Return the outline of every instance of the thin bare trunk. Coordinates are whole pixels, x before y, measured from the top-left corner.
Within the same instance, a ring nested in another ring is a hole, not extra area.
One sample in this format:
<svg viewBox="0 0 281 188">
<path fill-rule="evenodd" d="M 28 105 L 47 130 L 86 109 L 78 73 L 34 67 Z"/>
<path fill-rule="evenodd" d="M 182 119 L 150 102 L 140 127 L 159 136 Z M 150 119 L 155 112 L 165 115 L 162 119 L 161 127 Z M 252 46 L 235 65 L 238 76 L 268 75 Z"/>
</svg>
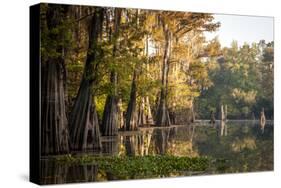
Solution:
<svg viewBox="0 0 281 188">
<path fill-rule="evenodd" d="M 163 31 L 165 35 L 165 43 L 164 54 L 162 72 L 162 83 L 160 95 L 160 102 L 158 106 L 156 118 L 156 125 L 159 126 L 170 126 L 171 124 L 170 120 L 169 115 L 167 104 L 167 100 L 168 88 L 167 89 L 168 83 L 169 63 L 170 52 L 171 46 L 171 33 L 168 28 L 167 23 L 166 25 L 163 21 Z"/>
</svg>

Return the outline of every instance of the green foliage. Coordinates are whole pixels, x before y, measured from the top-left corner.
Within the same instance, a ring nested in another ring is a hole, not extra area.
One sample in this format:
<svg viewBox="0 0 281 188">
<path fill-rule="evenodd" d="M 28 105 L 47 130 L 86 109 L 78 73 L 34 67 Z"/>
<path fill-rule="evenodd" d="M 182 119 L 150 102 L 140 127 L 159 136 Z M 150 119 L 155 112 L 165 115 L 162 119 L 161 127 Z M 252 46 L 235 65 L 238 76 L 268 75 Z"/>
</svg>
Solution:
<svg viewBox="0 0 281 188">
<path fill-rule="evenodd" d="M 262 108 L 265 108 L 267 116 L 271 118 L 273 111 L 273 59 L 273 55 L 268 55 L 273 51 L 273 47 L 268 44 L 263 47 L 259 44 L 253 44 L 251 45 L 245 44 L 239 48 L 237 44 L 234 40 L 231 47 L 223 49 L 223 57 L 215 62 L 211 61 L 207 62 L 209 69 L 208 74 L 213 85 L 202 91 L 200 97 L 196 100 L 197 102 L 199 114 L 201 118 L 208 118 L 210 110 L 215 110 L 218 115 L 220 104 L 228 104 L 228 118 L 252 118 L 253 112 L 257 118 Z"/>
<path fill-rule="evenodd" d="M 64 51 L 65 51 L 73 45 L 74 45 L 74 41 L 72 39 L 72 34 L 71 29 L 73 26 L 73 20 L 71 19 L 66 19 L 67 15 L 66 14 L 67 7 L 66 6 L 52 5 L 43 4 L 41 7 L 41 20 L 40 24 L 41 32 L 41 44 L 40 49 L 42 57 L 42 61 L 44 62 L 50 59 L 54 59 L 61 58 L 64 54 L 65 56 Z M 54 13 L 52 14 L 58 14 L 53 22 L 57 22 L 55 23 L 48 23 L 48 13 L 53 11 Z"/>
<path fill-rule="evenodd" d="M 121 100 L 125 109 L 129 101 L 133 73 L 136 72 L 137 100 L 143 97 L 148 97 L 152 106 L 156 109 L 162 82 L 162 64 L 164 56 L 165 34 L 162 25 L 166 25 L 169 32 L 173 33 L 171 40 L 172 45 L 169 61 L 169 70 L 167 92 L 167 102 L 168 108 L 184 109 L 189 108 L 195 102 L 195 108 L 200 118 L 208 118 L 210 111 L 219 112 L 219 105 L 223 103 L 228 105 L 228 118 L 249 118 L 253 112 L 257 116 L 262 108 L 265 108 L 266 115 L 272 118 L 273 114 L 273 72 L 274 46 L 273 42 L 266 44 L 264 40 L 256 44 L 244 44 L 240 48 L 235 40 L 230 47 L 222 49 L 217 37 L 207 42 L 203 32 L 214 31 L 219 27 L 221 23 L 214 23 L 212 14 L 140 10 L 136 9 L 130 9 L 122 10 L 120 25 L 118 29 L 118 37 L 115 33 L 114 19 L 108 19 L 104 21 L 99 42 L 95 43 L 93 50 L 88 49 L 90 16 L 78 21 L 88 7 L 81 8 L 82 15 L 72 12 L 76 6 L 67 6 L 42 4 L 41 9 L 41 46 L 42 62 L 46 62 L 51 59 L 60 59 L 66 68 L 66 92 L 68 104 L 67 108 L 71 108 L 77 94 L 82 76 L 95 79 L 92 89 L 99 116 L 102 114 L 105 96 L 116 93 Z M 91 70 L 83 70 L 87 55 L 92 53 L 96 54 L 95 61 L 91 63 Z M 55 11 L 57 15 L 55 25 L 47 24 L 49 11 Z M 110 81 L 110 72 L 115 72 L 117 76 L 117 84 Z M 115 8 L 107 8 L 105 12 L 114 17 Z M 216 61 L 219 55 L 224 56 L 224 62 Z M 91 75 L 85 74 L 89 71 Z"/>
<path fill-rule="evenodd" d="M 173 173 L 178 173 L 190 171 L 203 171 L 207 169 L 210 162 L 208 158 L 202 157 L 191 158 L 187 157 L 181 157 L 164 155 L 148 156 L 136 156 L 132 157 L 126 156 L 121 157 L 113 156 L 106 156 L 102 157 L 85 155 L 79 157 L 75 157 L 70 155 L 68 155 L 61 157 L 57 157 L 57 162 L 69 164 L 90 164 L 94 164 L 98 165 L 99 170 L 112 173 L 115 176 L 119 178 L 134 177 L 150 177 L 168 176 Z"/>
<path fill-rule="evenodd" d="M 103 113 L 106 100 L 106 95 L 104 94 L 105 95 L 100 95 L 96 96 L 94 102 L 95 100 L 95 105 L 97 113 L 99 118 L 103 117 Z"/>
</svg>

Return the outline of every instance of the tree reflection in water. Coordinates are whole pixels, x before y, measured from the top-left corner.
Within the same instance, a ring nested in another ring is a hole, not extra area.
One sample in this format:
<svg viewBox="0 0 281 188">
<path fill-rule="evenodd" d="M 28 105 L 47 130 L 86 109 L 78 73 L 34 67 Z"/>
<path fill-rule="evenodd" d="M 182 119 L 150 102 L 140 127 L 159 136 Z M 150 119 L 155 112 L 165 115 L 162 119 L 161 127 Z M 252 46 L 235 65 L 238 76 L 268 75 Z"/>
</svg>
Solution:
<svg viewBox="0 0 281 188">
<path fill-rule="evenodd" d="M 105 136 L 104 138 L 103 136 L 102 143 L 102 153 L 104 154 L 113 155 L 117 155 L 118 153 L 118 137 L 116 136 Z"/>
<path fill-rule="evenodd" d="M 145 131 L 140 131 L 136 134 L 132 134 L 128 133 L 129 134 L 124 133 L 121 135 L 120 136 L 120 144 L 122 149 L 122 145 L 125 149 L 125 153 L 119 152 L 120 154 L 124 154 L 130 156 L 141 156 L 148 155 L 149 153 L 149 148 L 151 144 L 151 140 L 153 132 L 153 130 L 143 130 Z"/>
<path fill-rule="evenodd" d="M 41 184 L 60 184 L 68 182 L 66 183 L 83 182 L 89 182 L 96 181 L 97 179 L 98 170 L 97 165 L 69 165 L 56 162 L 53 160 L 41 160 Z"/>
<path fill-rule="evenodd" d="M 155 132 L 154 137 L 155 149 L 155 153 L 158 154 L 165 154 L 167 150 L 168 146 L 168 142 L 170 130 L 171 129 L 167 128 L 165 129 L 156 129 Z"/>
<path fill-rule="evenodd" d="M 258 171 L 273 170 L 273 124 L 267 124 L 263 132 L 261 132 L 259 124 L 252 121 L 247 122 L 229 121 L 224 126 L 222 131 L 220 126 L 215 129 L 212 126 L 199 123 L 186 126 L 179 126 L 159 128 L 142 128 L 138 131 L 130 132 L 120 132 L 118 136 L 110 137 L 102 137 L 102 152 L 98 155 L 121 156 L 135 156 L 158 155 L 169 155 L 190 157 L 205 156 L 215 159 L 210 168 L 204 172 L 204 174 Z M 98 169 L 98 165 L 71 165 L 55 163 L 53 160 L 45 159 L 41 163 L 41 184 L 47 184 L 73 182 L 99 181 L 114 180 L 119 178 L 112 172 Z M 134 176 L 130 177 L 123 177 L 124 179 L 131 178 L 143 178 L 140 176 Z M 193 173 L 186 172 L 187 175 Z"/>
<path fill-rule="evenodd" d="M 67 182 L 67 177 L 68 167 L 64 165 L 59 165 L 53 161 L 49 160 L 41 160 L 40 164 L 41 166 L 41 175 L 40 173 L 41 180 L 41 184 L 59 184 Z"/>
</svg>

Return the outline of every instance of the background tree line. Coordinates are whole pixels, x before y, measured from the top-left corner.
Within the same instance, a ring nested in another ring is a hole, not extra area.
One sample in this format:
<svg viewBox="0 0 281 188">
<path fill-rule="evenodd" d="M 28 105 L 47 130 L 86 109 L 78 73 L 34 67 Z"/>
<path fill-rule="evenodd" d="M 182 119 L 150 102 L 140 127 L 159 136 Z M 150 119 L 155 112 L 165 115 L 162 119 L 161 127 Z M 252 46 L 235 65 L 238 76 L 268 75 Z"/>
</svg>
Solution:
<svg viewBox="0 0 281 188">
<path fill-rule="evenodd" d="M 210 111 L 215 111 L 218 117 L 219 111 L 219 104 L 228 104 L 228 117 L 231 119 L 258 119 L 261 111 L 264 108 L 267 119 L 273 119 L 273 96 L 274 60 L 274 42 L 265 43 L 262 39 L 259 43 L 254 43 L 250 45 L 246 43 L 240 47 L 238 47 L 237 42 L 233 41 L 231 47 L 220 49 L 222 56 L 216 59 L 211 58 L 205 63 L 208 67 L 208 73 L 211 84 L 211 86 L 207 88 L 202 88 L 201 95 L 196 100 L 197 110 L 199 118 L 208 118 Z"/>
</svg>

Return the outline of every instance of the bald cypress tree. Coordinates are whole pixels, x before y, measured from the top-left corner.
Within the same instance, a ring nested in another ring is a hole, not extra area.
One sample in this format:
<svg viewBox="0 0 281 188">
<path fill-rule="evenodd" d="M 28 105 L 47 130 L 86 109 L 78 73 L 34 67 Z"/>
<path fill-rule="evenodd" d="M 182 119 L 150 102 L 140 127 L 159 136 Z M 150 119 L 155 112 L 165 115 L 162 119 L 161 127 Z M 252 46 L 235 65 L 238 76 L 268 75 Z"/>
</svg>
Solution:
<svg viewBox="0 0 281 188">
<path fill-rule="evenodd" d="M 63 54 L 63 34 L 62 25 L 67 13 L 67 6 L 58 5 L 54 5 L 41 5 L 41 32 L 42 36 L 41 51 L 42 55 L 41 70 L 41 142 L 41 151 L 42 155 L 56 154 L 60 154 L 69 152 L 69 136 L 65 105 L 65 76 L 66 72 Z"/>
<path fill-rule="evenodd" d="M 72 110 L 70 116 L 69 127 L 70 125 L 71 146 L 72 150 L 82 151 L 96 149 L 100 149 L 101 147 L 100 141 L 99 137 L 100 137 L 98 121 L 96 110 L 93 99 L 94 94 L 92 88 L 94 84 L 97 84 L 98 75 L 97 73 L 99 65 L 99 59 L 102 55 L 102 51 L 100 47 L 99 43 L 101 39 L 104 14 L 104 8 L 95 8 L 93 15 L 90 22 L 89 31 L 89 44 L 86 61 L 82 78 L 78 93 Z"/>
<path fill-rule="evenodd" d="M 118 108 L 117 87 L 117 72 L 113 69 L 110 74 L 110 81 L 113 85 L 113 89 L 109 94 L 106 99 L 106 101 L 103 114 L 102 123 L 101 129 L 102 135 L 109 136 L 117 135 L 118 127 Z M 111 36 L 111 32 L 109 35 L 112 43 L 113 43 L 113 48 L 112 55 L 113 59 L 116 55 L 117 50 L 118 46 L 119 28 L 121 19 L 122 9 L 118 8 L 114 8 L 114 13 L 113 36 Z"/>
<path fill-rule="evenodd" d="M 168 94 L 168 90 L 169 78 L 168 79 L 170 64 L 170 60 L 174 43 L 177 43 L 178 40 L 186 35 L 190 31 L 200 32 L 207 31 L 213 31 L 220 25 L 215 23 L 211 23 L 212 19 L 213 19 L 212 15 L 208 14 L 200 13 L 194 13 L 172 12 L 162 11 L 158 14 L 157 19 L 158 27 L 161 28 L 164 40 L 163 49 L 162 70 L 160 94 L 160 98 L 157 110 L 156 117 L 156 126 L 170 126 L 171 123 L 169 115 L 167 99 Z"/>
</svg>

